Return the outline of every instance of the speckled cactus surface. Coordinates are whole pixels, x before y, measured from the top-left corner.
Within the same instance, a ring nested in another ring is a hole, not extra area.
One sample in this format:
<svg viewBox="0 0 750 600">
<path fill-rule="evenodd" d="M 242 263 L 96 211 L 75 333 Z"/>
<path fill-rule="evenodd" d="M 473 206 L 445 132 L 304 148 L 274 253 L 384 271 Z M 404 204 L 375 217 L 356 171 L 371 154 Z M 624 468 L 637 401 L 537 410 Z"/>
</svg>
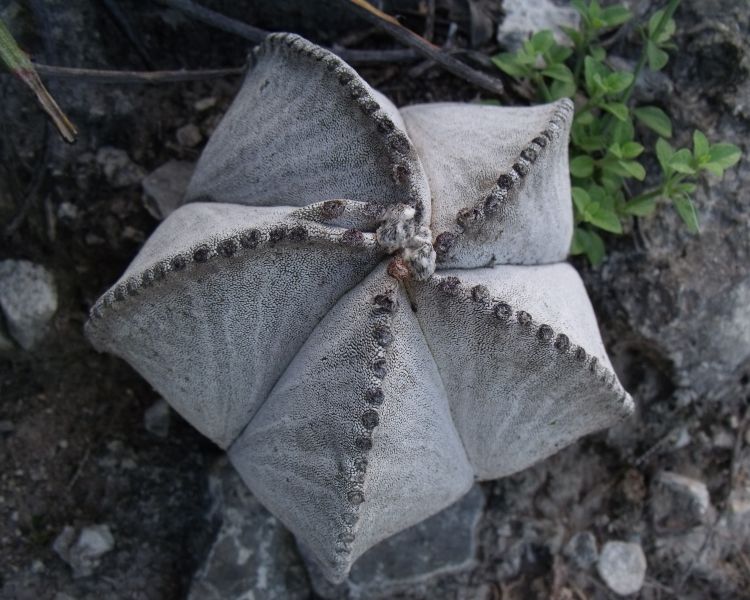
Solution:
<svg viewBox="0 0 750 600">
<path fill-rule="evenodd" d="M 121 278 L 93 307 L 86 332 L 96 347 L 126 359 L 192 424 L 225 450 L 251 491 L 284 522 L 332 581 L 343 580 L 355 559 L 376 543 L 440 511 L 466 493 L 474 481 L 502 477 L 524 469 L 584 435 L 615 423 L 632 412 L 632 401 L 612 371 L 585 288 L 575 270 L 565 263 L 573 226 L 566 141 L 572 116 L 571 102 L 516 108 L 451 103 L 410 106 L 399 110 L 334 55 L 293 34 L 273 34 L 253 51 L 251 68 L 238 95 L 204 150 L 182 206 L 161 223 Z"/>
</svg>

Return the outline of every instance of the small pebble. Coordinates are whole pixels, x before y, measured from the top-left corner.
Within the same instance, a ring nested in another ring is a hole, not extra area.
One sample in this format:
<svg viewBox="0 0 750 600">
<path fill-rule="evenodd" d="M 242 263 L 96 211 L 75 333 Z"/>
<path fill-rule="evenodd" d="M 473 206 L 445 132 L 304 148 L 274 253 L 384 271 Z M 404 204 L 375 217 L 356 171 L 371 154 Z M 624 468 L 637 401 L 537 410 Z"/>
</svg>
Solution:
<svg viewBox="0 0 750 600">
<path fill-rule="evenodd" d="M 188 124 L 176 130 L 176 139 L 179 144 L 184 147 L 192 148 L 201 143 L 203 137 L 199 128 L 194 124 Z"/>
<path fill-rule="evenodd" d="M 205 98 L 200 99 L 194 103 L 194 109 L 199 112 L 203 112 L 212 108 L 217 104 L 217 98 L 210 96 Z"/>
<path fill-rule="evenodd" d="M 642 587 L 645 577 L 647 566 L 646 559 L 640 544 L 617 541 L 608 541 L 603 548 L 597 566 L 598 573 L 610 589 L 617 594 L 623 596 L 637 593 Z"/>
</svg>

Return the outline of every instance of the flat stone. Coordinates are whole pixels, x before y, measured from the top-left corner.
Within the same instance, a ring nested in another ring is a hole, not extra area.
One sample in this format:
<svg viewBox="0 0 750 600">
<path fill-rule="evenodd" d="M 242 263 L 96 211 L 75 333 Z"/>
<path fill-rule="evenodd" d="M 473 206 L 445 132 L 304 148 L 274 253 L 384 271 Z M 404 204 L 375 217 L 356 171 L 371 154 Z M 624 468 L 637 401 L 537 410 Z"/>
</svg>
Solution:
<svg viewBox="0 0 750 600">
<path fill-rule="evenodd" d="M 476 563 L 477 539 L 477 526 L 483 512 L 485 497 L 479 485 L 475 485 L 462 499 L 430 518 L 387 539 L 375 546 L 359 558 L 354 564 L 347 580 L 339 585 L 333 585 L 323 578 L 314 562 L 306 560 L 314 590 L 320 596 L 327 599 L 350 598 L 384 598 L 441 575 L 460 572 L 474 567 Z"/>
<path fill-rule="evenodd" d="M 192 148 L 198 145 L 202 141 L 203 137 L 199 128 L 194 124 L 188 124 L 181 127 L 176 131 L 176 139 L 181 146 Z"/>
<path fill-rule="evenodd" d="M 163 399 L 159 399 L 144 412 L 144 426 L 147 431 L 158 437 L 165 438 L 168 436 L 170 423 L 170 408 L 167 402 Z"/>
<path fill-rule="evenodd" d="M 597 561 L 599 557 L 597 541 L 594 535 L 589 531 L 582 531 L 573 535 L 565 546 L 564 553 L 578 568 L 585 570 L 591 568 Z"/>
<path fill-rule="evenodd" d="M 186 189 L 195 167 L 194 163 L 184 161 L 170 160 L 156 169 L 143 179 L 142 186 L 144 194 L 143 199 L 144 206 L 154 217 L 160 220 L 165 218 L 180 206 Z"/>
<path fill-rule="evenodd" d="M 564 36 L 561 26 L 577 28 L 580 18 L 577 11 L 569 7 L 561 6 L 550 0 L 540 0 L 533 2 L 525 0 L 504 0 L 502 7 L 505 14 L 505 18 L 498 28 L 497 41 L 510 50 L 516 50 L 532 35 L 540 30 L 547 29 L 553 31 L 558 42 L 570 44 L 568 38 Z"/>
<path fill-rule="evenodd" d="M 53 549 L 73 570 L 74 578 L 90 576 L 99 565 L 101 557 L 112 550 L 116 543 L 107 525 L 100 524 L 82 528 L 76 538 L 76 530 L 70 526 L 66 526 L 53 543 Z"/>
<path fill-rule="evenodd" d="M 646 559 L 640 544 L 617 541 L 608 541 L 603 548 L 597 566 L 599 574 L 610 589 L 618 595 L 624 596 L 636 593 L 640 590 L 643 584 L 647 567 Z"/>
<path fill-rule="evenodd" d="M 0 264 L 0 305 L 9 334 L 24 350 L 31 350 L 45 336 L 49 323 L 57 309 L 58 301 L 53 277 L 44 267 L 25 260 L 2 260 Z"/>
<path fill-rule="evenodd" d="M 236 598 L 274 600 L 308 600 L 310 592 L 304 567 L 296 549 L 292 535 L 255 499 L 225 458 L 217 462 L 209 477 L 209 484 L 213 502 L 209 517 L 220 519 L 221 526 L 202 565 L 194 577 L 187 600 L 224 600 Z"/>
<path fill-rule="evenodd" d="M 100 167 L 108 183 L 115 188 L 123 188 L 138 184 L 142 180 L 145 175 L 143 168 L 133 162 L 125 151 L 117 148 L 107 146 L 99 149 L 96 155 L 96 160 Z"/>
<path fill-rule="evenodd" d="M 711 506 L 709 494 L 705 484 L 701 481 L 663 470 L 654 477 L 651 487 L 651 500 L 650 504 L 654 526 L 658 529 L 678 531 L 704 524 L 713 518 L 713 510 Z"/>
</svg>

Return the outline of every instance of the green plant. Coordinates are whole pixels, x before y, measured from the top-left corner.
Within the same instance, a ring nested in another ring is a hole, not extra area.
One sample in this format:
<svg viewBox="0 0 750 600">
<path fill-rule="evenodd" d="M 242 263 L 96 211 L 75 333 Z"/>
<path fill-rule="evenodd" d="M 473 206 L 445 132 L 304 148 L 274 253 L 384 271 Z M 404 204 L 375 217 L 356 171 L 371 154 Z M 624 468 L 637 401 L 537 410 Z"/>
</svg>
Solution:
<svg viewBox="0 0 750 600">
<path fill-rule="evenodd" d="M 692 200 L 698 178 L 708 173 L 721 177 L 724 171 L 739 161 L 742 153 L 737 146 L 725 143 L 711 144 L 703 133 L 696 130 L 693 135 L 693 148 L 673 148 L 666 139 L 672 138 L 672 124 L 667 114 L 657 106 L 635 106 L 631 99 L 636 79 L 643 69 L 661 70 L 669 60 L 668 51 L 677 48 L 671 40 L 675 32 L 674 13 L 680 0 L 670 0 L 665 8 L 656 11 L 637 30 L 642 40 L 642 52 L 633 72 L 613 69 L 601 41 L 602 36 L 633 19 L 630 11 L 622 5 L 602 7 L 597 0 L 573 0 L 572 4 L 580 15 L 580 27 L 563 29 L 572 46 L 557 44 L 552 31 L 537 31 L 516 53 L 500 53 L 491 59 L 501 70 L 531 90 L 538 101 L 551 101 L 565 97 L 574 98 L 576 109 L 571 132 L 570 167 L 576 226 L 571 250 L 571 254 L 585 254 L 592 264 L 599 264 L 605 253 L 604 243 L 597 229 L 616 234 L 623 233 L 623 223 L 632 218 L 649 216 L 662 201 L 672 204 L 691 232 L 698 233 L 698 220 Z M 660 170 L 649 179 L 656 181 L 654 186 L 637 194 L 630 194 L 630 187 L 636 182 L 644 182 L 648 174 L 639 159 L 645 152 L 635 121 L 656 133 L 658 137 L 653 149 Z"/>
</svg>

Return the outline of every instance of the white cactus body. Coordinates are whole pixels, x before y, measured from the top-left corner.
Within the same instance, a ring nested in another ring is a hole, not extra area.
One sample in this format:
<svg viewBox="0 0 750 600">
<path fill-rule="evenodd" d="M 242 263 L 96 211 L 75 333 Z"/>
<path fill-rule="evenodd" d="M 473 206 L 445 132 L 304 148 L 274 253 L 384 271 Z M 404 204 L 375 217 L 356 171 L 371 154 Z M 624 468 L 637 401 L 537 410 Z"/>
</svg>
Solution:
<svg viewBox="0 0 750 600">
<path fill-rule="evenodd" d="M 224 449 L 252 492 L 290 528 L 332 581 L 343 580 L 355 559 L 377 542 L 432 515 L 460 498 L 475 481 L 502 477 L 525 468 L 585 434 L 608 426 L 632 412 L 632 402 L 612 371 L 582 281 L 565 260 L 573 227 L 567 164 L 567 135 L 572 113 L 569 101 L 527 109 L 451 104 L 421 105 L 399 111 L 336 57 L 295 35 L 274 33 L 260 47 L 241 91 L 206 147 L 182 206 L 159 226 L 122 277 L 95 305 L 86 331 L 97 348 L 117 354 L 133 365 L 187 420 Z"/>
</svg>

